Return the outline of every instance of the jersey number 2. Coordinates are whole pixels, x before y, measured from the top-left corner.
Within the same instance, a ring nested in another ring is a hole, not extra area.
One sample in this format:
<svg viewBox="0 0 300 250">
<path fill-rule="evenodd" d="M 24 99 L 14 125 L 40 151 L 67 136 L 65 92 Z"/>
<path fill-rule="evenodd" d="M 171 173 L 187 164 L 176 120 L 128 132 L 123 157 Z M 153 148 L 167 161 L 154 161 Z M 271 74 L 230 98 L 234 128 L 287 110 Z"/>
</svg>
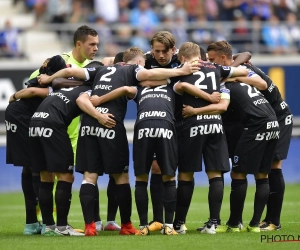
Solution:
<svg viewBox="0 0 300 250">
<path fill-rule="evenodd" d="M 106 69 L 111 71 L 101 76 L 100 81 L 110 82 L 111 80 L 111 78 L 109 77 L 107 77 L 115 73 L 116 69 L 115 67 L 106 67 L 108 68 Z"/>
</svg>

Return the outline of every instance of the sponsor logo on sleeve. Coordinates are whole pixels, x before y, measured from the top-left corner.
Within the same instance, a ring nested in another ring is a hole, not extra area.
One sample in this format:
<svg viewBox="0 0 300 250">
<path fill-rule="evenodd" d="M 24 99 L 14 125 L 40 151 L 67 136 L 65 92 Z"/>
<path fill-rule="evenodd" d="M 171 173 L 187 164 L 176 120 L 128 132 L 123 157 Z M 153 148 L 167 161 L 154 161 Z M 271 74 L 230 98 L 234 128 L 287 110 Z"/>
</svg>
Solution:
<svg viewBox="0 0 300 250">
<path fill-rule="evenodd" d="M 221 67 L 225 70 L 229 70 L 232 69 L 228 66 L 223 66 Z"/>
</svg>

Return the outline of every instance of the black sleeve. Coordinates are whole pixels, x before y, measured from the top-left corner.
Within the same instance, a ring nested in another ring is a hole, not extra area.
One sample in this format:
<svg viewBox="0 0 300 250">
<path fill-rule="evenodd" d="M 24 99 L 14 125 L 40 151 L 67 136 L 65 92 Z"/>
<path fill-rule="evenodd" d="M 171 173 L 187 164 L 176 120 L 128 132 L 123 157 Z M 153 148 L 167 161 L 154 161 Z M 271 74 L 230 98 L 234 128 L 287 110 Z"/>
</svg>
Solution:
<svg viewBox="0 0 300 250">
<path fill-rule="evenodd" d="M 223 78 L 227 78 L 232 72 L 232 67 L 228 66 L 224 66 L 218 65 L 217 66 L 219 69 L 220 73 L 220 77 Z"/>
</svg>

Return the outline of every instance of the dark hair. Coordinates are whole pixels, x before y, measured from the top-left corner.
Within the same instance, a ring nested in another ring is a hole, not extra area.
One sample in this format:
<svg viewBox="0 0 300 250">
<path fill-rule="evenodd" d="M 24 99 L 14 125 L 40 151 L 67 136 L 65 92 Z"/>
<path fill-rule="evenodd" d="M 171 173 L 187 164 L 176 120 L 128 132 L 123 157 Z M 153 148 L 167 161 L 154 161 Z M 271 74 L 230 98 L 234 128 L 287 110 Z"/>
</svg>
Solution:
<svg viewBox="0 0 300 250">
<path fill-rule="evenodd" d="M 158 42 L 163 44 L 166 48 L 167 50 L 171 49 L 175 46 L 175 42 L 176 42 L 175 38 L 170 32 L 166 31 L 160 31 L 156 33 L 155 33 L 151 40 L 150 41 L 151 46 L 153 46 L 154 42 Z"/>
<path fill-rule="evenodd" d="M 77 41 L 85 42 L 87 39 L 87 38 L 89 35 L 94 37 L 98 36 L 98 35 L 97 31 L 93 29 L 86 25 L 81 25 L 75 32 L 73 38 L 73 43 L 75 47 Z"/>
<path fill-rule="evenodd" d="M 201 60 L 203 61 L 207 61 L 206 51 L 200 46 L 200 52 Z"/>
<path fill-rule="evenodd" d="M 207 52 L 211 51 L 215 51 L 219 53 L 221 53 L 225 55 L 227 59 L 232 58 L 232 47 L 228 42 L 223 40 L 224 41 L 220 41 L 209 44 L 207 48 Z"/>
<path fill-rule="evenodd" d="M 45 60 L 42 66 L 40 67 L 39 72 L 41 74 L 43 74 L 52 75 L 58 71 L 67 67 L 67 66 L 64 59 L 59 55 L 55 55 L 57 56 L 54 56 Z"/>
<path fill-rule="evenodd" d="M 119 52 L 115 57 L 113 63 L 114 64 L 121 62 L 123 62 L 123 60 L 124 52 Z"/>
<path fill-rule="evenodd" d="M 52 75 L 58 71 L 62 69 L 67 68 L 67 66 L 64 59 L 59 55 L 57 55 L 50 58 L 48 58 L 44 61 L 42 65 L 39 69 L 39 75 L 42 74 Z M 25 84 L 29 87 L 41 87 L 41 88 L 50 86 L 48 85 L 50 84 L 44 85 L 40 85 L 38 82 L 37 77 L 34 77 L 26 82 Z"/>
<path fill-rule="evenodd" d="M 102 66 L 103 66 L 105 65 L 101 62 L 99 61 L 92 61 L 85 66 L 83 67 L 86 68 L 94 68 Z"/>
</svg>

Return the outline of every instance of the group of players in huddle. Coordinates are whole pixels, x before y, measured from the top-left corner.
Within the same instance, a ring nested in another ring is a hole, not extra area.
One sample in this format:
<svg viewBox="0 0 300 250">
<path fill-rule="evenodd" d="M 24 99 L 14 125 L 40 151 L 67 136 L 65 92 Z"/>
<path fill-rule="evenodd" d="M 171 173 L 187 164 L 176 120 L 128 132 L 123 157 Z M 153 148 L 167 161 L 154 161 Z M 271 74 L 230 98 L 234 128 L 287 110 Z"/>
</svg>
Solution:
<svg viewBox="0 0 300 250">
<path fill-rule="evenodd" d="M 195 43 L 185 42 L 177 50 L 174 36 L 168 31 L 157 32 L 150 41 L 151 51 L 145 54 L 140 48 L 132 47 L 112 58 L 104 58 L 102 62 L 93 61 L 99 42 L 97 32 L 87 26 L 80 26 L 74 34 L 74 48 L 71 52 L 48 59 L 39 70 L 32 75 L 28 87 L 12 95 L 5 116 L 7 132 L 7 163 L 23 166 L 22 183 L 26 209 L 26 223 L 24 234 L 95 236 L 102 230 L 118 230 L 121 235 L 149 235 L 151 231 L 159 230 L 166 235 L 185 234 L 187 229 L 185 225 L 194 190 L 194 173 L 202 171 L 202 161 L 209 181 L 208 203 L 209 207 L 209 220 L 196 230 L 213 235 L 217 232 L 261 232 L 281 229 L 280 218 L 285 186 L 281 168 L 282 160 L 287 157 L 292 131 L 292 115 L 287 104 L 283 100 L 277 87 L 265 73 L 249 62 L 251 55 L 247 53 L 233 55 L 231 45 L 225 41 L 214 42 L 208 46 L 206 52 Z M 129 168 L 129 150 L 124 120 L 128 100 L 134 100 L 137 105 L 137 116 L 134 128 L 133 147 L 133 165 L 136 178 L 134 194 L 136 206 L 140 221 L 138 230 L 131 224 L 132 198 L 128 174 Z M 68 225 L 68 215 L 71 203 L 74 166 L 76 171 L 84 174 L 79 194 L 85 225 L 83 232 Z M 247 174 L 254 174 L 256 182 L 253 215 L 247 227 L 243 226 L 243 211 L 247 188 Z M 110 178 L 107 190 L 108 200 L 107 225 L 103 226 L 99 214 L 99 192 L 96 179 L 103 174 L 108 174 Z M 224 193 L 224 181 L 223 174 L 231 171 L 230 215 L 226 225 L 221 224 L 220 212 Z M 150 172 L 150 190 L 153 212 L 153 221 L 148 221 L 148 194 L 147 189 Z M 41 208 L 42 224 L 37 221 L 36 204 Z M 119 207 L 121 227 L 115 223 L 116 212 Z M 262 213 L 266 206 L 266 217 L 261 221 Z M 57 177 L 55 195 L 52 193 Z M 56 217 L 52 214 L 56 205 Z"/>
</svg>

